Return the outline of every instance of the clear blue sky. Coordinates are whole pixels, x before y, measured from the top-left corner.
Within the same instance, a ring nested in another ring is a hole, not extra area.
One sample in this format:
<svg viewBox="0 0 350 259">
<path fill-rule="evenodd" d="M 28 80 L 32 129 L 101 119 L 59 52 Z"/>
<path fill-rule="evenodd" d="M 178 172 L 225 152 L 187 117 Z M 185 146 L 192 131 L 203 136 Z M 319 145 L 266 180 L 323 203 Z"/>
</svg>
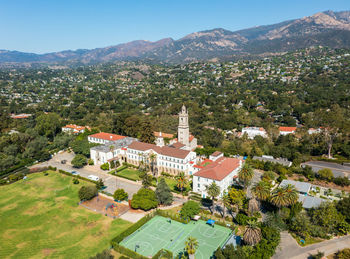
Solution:
<svg viewBox="0 0 350 259">
<path fill-rule="evenodd" d="M 125 0 L 25 0 L 0 0 L 0 49 L 16 50 L 28 52 L 41 53 L 71 49 L 104 47 L 134 40 L 142 39 L 154 41 L 167 37 L 178 39 L 192 32 L 215 28 L 224 28 L 232 31 L 260 25 L 270 24 L 311 15 L 317 12 L 328 10 L 338 11 L 343 10 L 350 10 L 350 0 L 233 0 L 145 0 L 141 1 Z"/>
</svg>

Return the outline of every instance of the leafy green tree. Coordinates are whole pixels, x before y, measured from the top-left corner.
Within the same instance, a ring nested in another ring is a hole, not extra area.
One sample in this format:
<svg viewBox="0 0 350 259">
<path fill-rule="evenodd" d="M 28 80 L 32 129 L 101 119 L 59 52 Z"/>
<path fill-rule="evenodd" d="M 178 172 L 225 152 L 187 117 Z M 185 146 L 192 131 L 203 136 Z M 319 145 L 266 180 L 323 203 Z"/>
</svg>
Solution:
<svg viewBox="0 0 350 259">
<path fill-rule="evenodd" d="M 312 222 L 317 225 L 324 227 L 327 231 L 329 233 L 336 233 L 336 229 L 339 224 L 344 220 L 344 216 L 339 213 L 336 208 L 334 204 L 329 202 L 323 202 L 318 208 L 314 208 L 310 210 L 310 214 Z"/>
<path fill-rule="evenodd" d="M 60 119 L 61 119 L 58 114 L 54 113 L 50 113 L 46 114 L 43 114 L 37 117 L 36 120 L 36 124 L 35 128 L 38 132 L 41 135 L 47 137 L 51 140 L 53 140 L 56 135 L 60 132 L 61 128 Z"/>
<path fill-rule="evenodd" d="M 214 180 L 211 184 L 206 186 L 206 190 L 207 194 L 211 197 L 213 206 L 212 211 L 212 213 L 214 213 L 215 203 L 215 199 L 219 196 L 221 192 L 220 188 L 215 182 Z"/>
<path fill-rule="evenodd" d="M 238 209 L 236 210 L 241 210 L 243 205 L 246 198 L 246 193 L 242 190 L 238 190 L 232 187 L 229 191 L 228 194 L 230 200 L 232 205 Z"/>
<path fill-rule="evenodd" d="M 346 197 L 342 199 L 336 204 L 336 209 L 344 216 L 348 223 L 349 222 L 350 224 L 350 197 Z"/>
<path fill-rule="evenodd" d="M 121 189 L 117 189 L 114 193 L 113 196 L 114 200 L 122 201 L 127 199 L 128 197 L 128 193 L 125 192 L 125 190 L 120 188 Z"/>
<path fill-rule="evenodd" d="M 191 200 L 187 202 L 182 206 L 180 213 L 181 217 L 186 219 L 191 218 L 199 213 L 200 209 L 200 204 L 194 201 L 191 201 Z"/>
<path fill-rule="evenodd" d="M 243 239 L 246 244 L 251 245 L 255 245 L 260 242 L 261 238 L 262 238 L 261 231 L 261 230 L 257 225 L 256 221 L 249 220 L 247 223 L 246 229 L 243 235 Z"/>
<path fill-rule="evenodd" d="M 311 228 L 311 222 L 309 216 L 305 213 L 307 212 L 301 212 L 291 219 L 289 225 L 289 229 L 293 231 L 300 236 L 304 238 L 308 235 Z"/>
<path fill-rule="evenodd" d="M 350 248 L 346 248 L 342 250 L 337 252 L 336 255 L 336 259 L 346 259 L 350 258 Z"/>
<path fill-rule="evenodd" d="M 156 194 L 159 204 L 167 205 L 171 205 L 173 201 L 173 195 L 169 187 L 166 183 L 164 178 L 161 178 L 158 183 L 158 184 L 156 188 Z"/>
<path fill-rule="evenodd" d="M 82 200 L 90 200 L 96 196 L 97 196 L 98 192 L 98 191 L 95 185 L 91 185 L 87 186 L 82 186 L 79 190 L 78 195 L 81 201 Z"/>
<path fill-rule="evenodd" d="M 194 256 L 194 255 L 199 245 L 197 240 L 195 240 L 197 239 L 191 236 L 189 236 L 185 242 L 185 249 L 188 254 L 190 258 L 190 259 L 195 257 Z"/>
<path fill-rule="evenodd" d="M 77 168 L 81 168 L 85 166 L 86 164 L 87 166 L 87 159 L 84 155 L 80 154 L 77 154 L 70 163 L 74 166 L 73 167 Z"/>
<path fill-rule="evenodd" d="M 321 179 L 329 181 L 333 179 L 334 176 L 332 170 L 328 168 L 324 168 L 320 170 L 317 173 L 318 175 Z"/>
<path fill-rule="evenodd" d="M 253 170 L 248 163 L 245 163 L 242 167 L 238 173 L 238 177 L 239 179 L 243 184 L 245 189 L 249 186 L 250 182 L 252 179 L 254 175 L 254 171 Z"/>
<path fill-rule="evenodd" d="M 155 140 L 155 135 L 154 137 L 152 126 L 150 122 L 148 121 L 143 121 L 140 128 L 140 133 L 139 140 L 142 142 L 150 143 L 153 144 Z"/>
<path fill-rule="evenodd" d="M 133 197 L 131 201 L 131 207 L 135 209 L 141 209 L 147 211 L 151 209 L 156 208 L 158 205 L 158 201 L 155 192 L 152 190 L 144 188 L 141 188 L 137 193 L 133 195 Z"/>
</svg>

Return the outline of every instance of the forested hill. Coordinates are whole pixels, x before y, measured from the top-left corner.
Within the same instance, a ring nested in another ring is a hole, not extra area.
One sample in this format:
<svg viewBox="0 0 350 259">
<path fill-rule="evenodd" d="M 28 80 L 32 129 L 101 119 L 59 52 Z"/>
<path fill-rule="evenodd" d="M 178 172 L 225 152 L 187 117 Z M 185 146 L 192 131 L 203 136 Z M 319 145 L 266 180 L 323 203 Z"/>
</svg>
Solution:
<svg viewBox="0 0 350 259">
<path fill-rule="evenodd" d="M 91 64 L 104 62 L 140 60 L 156 63 L 186 63 L 201 60 L 228 58 L 233 56 L 266 55 L 315 46 L 327 46 L 333 48 L 350 48 L 350 11 L 335 12 L 327 11 L 310 16 L 270 25 L 256 27 L 234 32 L 220 28 L 192 33 L 182 38 L 175 40 L 168 38 L 153 42 L 142 40 L 135 41 L 108 47 L 89 50 L 83 49 L 72 51 L 71 50 L 44 54 L 25 53 L 16 51 L 0 50 L 0 61 L 2 65 L 30 64 L 34 63 L 45 64 L 57 63 L 66 65 L 73 64 Z"/>
</svg>

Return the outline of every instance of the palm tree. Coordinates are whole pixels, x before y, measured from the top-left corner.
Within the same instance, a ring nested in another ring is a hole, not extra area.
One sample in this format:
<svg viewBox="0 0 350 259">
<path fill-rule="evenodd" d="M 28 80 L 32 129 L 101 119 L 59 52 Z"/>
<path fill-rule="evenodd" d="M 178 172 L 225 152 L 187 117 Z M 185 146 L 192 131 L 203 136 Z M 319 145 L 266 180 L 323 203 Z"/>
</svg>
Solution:
<svg viewBox="0 0 350 259">
<path fill-rule="evenodd" d="M 245 189 L 247 188 L 254 175 L 254 172 L 252 168 L 246 163 L 245 163 L 238 173 L 238 177 L 239 179 L 243 184 Z"/>
<path fill-rule="evenodd" d="M 283 207 L 284 206 L 289 206 L 297 202 L 298 198 L 298 194 L 297 191 L 293 185 L 287 184 L 289 185 L 287 185 L 283 187 L 279 187 L 274 190 L 271 196 L 270 200 L 272 203 L 273 204 L 279 208 Z"/>
<path fill-rule="evenodd" d="M 182 195 L 183 195 L 183 191 L 187 184 L 187 180 L 184 172 L 179 172 L 177 176 L 176 177 L 177 183 L 176 185 L 179 190 L 180 190 Z"/>
<path fill-rule="evenodd" d="M 151 153 L 149 156 L 149 158 L 151 162 L 151 169 L 153 176 L 155 176 L 154 169 L 154 162 L 156 161 L 157 155 L 155 153 Z"/>
<path fill-rule="evenodd" d="M 187 240 L 185 242 L 185 249 L 188 254 L 190 259 L 193 258 L 197 248 L 198 248 L 199 245 L 197 240 L 196 239 L 196 238 L 189 236 Z"/>
<path fill-rule="evenodd" d="M 231 204 L 230 199 L 227 193 L 223 193 L 225 194 L 222 196 L 221 200 L 223 207 L 223 218 L 225 218 L 226 209 L 230 209 L 231 208 Z"/>
<path fill-rule="evenodd" d="M 219 186 L 215 183 L 215 181 L 213 182 L 209 185 L 206 186 L 206 191 L 209 196 L 212 197 L 212 205 L 213 203 L 212 215 L 214 212 L 215 198 L 219 196 L 221 191 Z"/>
<path fill-rule="evenodd" d="M 271 191 L 270 190 L 270 185 L 268 182 L 264 181 L 260 181 L 253 186 L 252 191 L 252 192 L 256 198 L 262 201 L 268 200 L 270 196 Z"/>
<path fill-rule="evenodd" d="M 257 226 L 257 222 L 250 220 L 248 220 L 247 223 L 246 229 L 244 233 L 243 238 L 244 242 L 249 245 L 255 245 L 260 242 L 261 238 L 261 229 Z"/>
</svg>

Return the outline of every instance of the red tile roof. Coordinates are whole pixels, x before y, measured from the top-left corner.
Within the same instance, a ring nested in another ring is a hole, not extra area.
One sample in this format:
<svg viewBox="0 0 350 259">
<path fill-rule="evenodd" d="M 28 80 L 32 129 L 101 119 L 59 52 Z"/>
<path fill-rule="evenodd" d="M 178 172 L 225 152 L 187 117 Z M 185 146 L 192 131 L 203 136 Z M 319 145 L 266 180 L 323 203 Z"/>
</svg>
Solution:
<svg viewBox="0 0 350 259">
<path fill-rule="evenodd" d="M 199 176 L 201 177 L 210 179 L 220 181 L 222 180 L 234 170 L 238 168 L 240 166 L 241 160 L 239 160 L 241 159 L 221 157 L 223 158 L 220 158 L 214 162 L 208 165 L 199 171 L 194 174 L 194 176 Z"/>
<path fill-rule="evenodd" d="M 172 134 L 160 132 L 154 132 L 154 136 L 156 137 L 160 137 L 172 139 L 174 138 L 174 134 Z M 161 136 L 160 134 L 161 133 Z"/>
<path fill-rule="evenodd" d="M 298 128 L 294 127 L 279 127 L 279 131 L 291 132 L 296 130 Z"/>
<path fill-rule="evenodd" d="M 174 157 L 182 159 L 186 158 L 190 151 L 176 148 L 172 148 L 167 146 L 160 147 L 153 144 L 150 144 L 142 142 L 134 141 L 127 147 L 130 149 L 138 150 L 139 151 L 143 151 L 152 150 L 159 154 L 171 157 Z"/>
<path fill-rule="evenodd" d="M 222 152 L 216 151 L 210 155 L 216 157 L 222 154 Z"/>
<path fill-rule="evenodd" d="M 107 140 L 112 141 L 114 141 L 125 138 L 125 136 L 123 136 L 115 134 L 108 133 L 102 132 L 98 133 L 92 135 L 89 135 L 89 137 L 93 137 L 94 138 Z"/>
<path fill-rule="evenodd" d="M 170 147 L 177 148 L 181 148 L 185 146 L 185 145 L 179 142 L 176 142 L 172 144 L 171 143 Z"/>
</svg>

